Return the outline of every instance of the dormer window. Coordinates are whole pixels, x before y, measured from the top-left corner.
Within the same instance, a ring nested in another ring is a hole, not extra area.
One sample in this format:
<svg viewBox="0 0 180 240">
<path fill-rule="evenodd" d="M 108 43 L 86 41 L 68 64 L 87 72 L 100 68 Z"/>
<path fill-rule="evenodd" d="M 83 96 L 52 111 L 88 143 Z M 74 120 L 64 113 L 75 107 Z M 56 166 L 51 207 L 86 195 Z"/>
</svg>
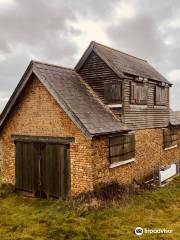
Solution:
<svg viewBox="0 0 180 240">
<path fill-rule="evenodd" d="M 114 104 L 121 103 L 122 101 L 122 83 L 120 82 L 108 82 L 104 84 L 104 99 L 105 103 L 110 104 Z"/>
<path fill-rule="evenodd" d="M 161 106 L 165 106 L 167 105 L 168 97 L 168 89 L 167 87 L 159 86 L 155 86 L 155 95 L 154 93 L 155 99 L 155 105 Z"/>
<path fill-rule="evenodd" d="M 144 84 L 146 83 L 140 82 L 136 82 L 132 81 L 131 84 L 130 101 L 131 104 L 145 105 L 147 104 L 147 100 L 148 86 Z"/>
</svg>

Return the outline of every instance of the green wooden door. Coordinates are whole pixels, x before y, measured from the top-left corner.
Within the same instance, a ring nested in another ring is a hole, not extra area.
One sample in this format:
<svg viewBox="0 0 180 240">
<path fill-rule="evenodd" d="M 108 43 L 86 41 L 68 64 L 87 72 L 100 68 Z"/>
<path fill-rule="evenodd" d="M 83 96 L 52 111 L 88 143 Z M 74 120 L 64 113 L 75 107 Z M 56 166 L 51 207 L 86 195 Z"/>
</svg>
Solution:
<svg viewBox="0 0 180 240">
<path fill-rule="evenodd" d="M 41 147 L 41 154 L 42 158 L 41 163 L 41 172 L 42 190 L 46 193 L 48 197 L 61 197 L 63 198 L 67 196 L 69 191 L 70 186 L 69 185 L 70 181 L 69 168 L 69 159 L 68 155 L 69 149 L 67 145 L 52 144 L 48 143 L 49 144 L 42 144 Z"/>
<path fill-rule="evenodd" d="M 16 188 L 26 191 L 33 192 L 36 196 L 45 197 L 54 197 L 58 198 L 60 197 L 64 198 L 68 195 L 70 188 L 70 173 L 69 150 L 69 145 L 57 144 L 53 143 L 29 142 L 16 142 Z"/>
<path fill-rule="evenodd" d="M 16 188 L 19 189 L 26 191 L 33 192 L 37 191 L 38 179 L 38 160 L 37 162 L 38 156 L 38 152 L 36 148 L 34 143 L 28 143 L 16 142 L 16 153 L 15 166 L 16 184 Z"/>
</svg>

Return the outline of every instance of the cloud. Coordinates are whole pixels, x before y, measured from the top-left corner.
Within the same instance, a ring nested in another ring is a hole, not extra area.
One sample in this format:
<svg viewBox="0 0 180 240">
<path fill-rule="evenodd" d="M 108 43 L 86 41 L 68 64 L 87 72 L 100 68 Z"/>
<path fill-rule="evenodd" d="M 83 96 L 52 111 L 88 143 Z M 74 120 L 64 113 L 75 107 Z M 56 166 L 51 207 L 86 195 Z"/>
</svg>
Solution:
<svg viewBox="0 0 180 240">
<path fill-rule="evenodd" d="M 61 1 L 55 1 L 51 4 L 47 1 L 37 0 L 39 1 L 33 1 L 13 0 L 8 2 L 0 0 L 0 79 L 1 88 L 0 99 L 0 110 L 6 102 L 4 99 L 7 99 L 11 94 L 21 77 L 31 59 L 35 59 L 66 65 L 72 65 L 75 60 L 74 56 L 78 50 L 76 44 L 71 40 L 72 36 L 76 36 L 81 33 L 79 30 L 74 28 L 70 23 L 76 19 L 75 14 Z"/>
<path fill-rule="evenodd" d="M 179 45 L 180 39 L 180 4 L 179 0 L 173 0 L 169 1 L 159 0 L 153 5 L 151 0 L 92 0 L 88 0 L 84 1 L 80 0 L 54 0 L 50 1 L 38 0 L 25 1 L 23 0 L 0 0 L 0 85 L 0 101 L 4 104 L 0 104 L 0 108 L 5 104 L 5 99 L 9 97 L 31 59 L 35 59 L 66 66 L 73 67 L 80 57 L 91 40 L 94 40 L 146 59 L 156 68 L 168 78 L 173 80 L 177 87 L 171 90 L 172 104 L 175 109 L 180 109 L 180 105 L 178 102 L 178 91 L 180 91 L 179 77 L 180 63 L 179 59 L 180 53 L 180 49 Z"/>
<path fill-rule="evenodd" d="M 180 69 L 175 69 L 171 71 L 167 74 L 169 80 L 173 83 L 176 84 L 174 83 L 180 82 L 179 79 L 180 81 Z"/>
<path fill-rule="evenodd" d="M 98 0 L 100 1 L 90 0 L 85 1 L 75 0 L 52 0 L 52 1 L 36 0 L 27 1 L 21 0 L 0 0 L 0 77 L 1 89 L 9 96 L 29 62 L 31 58 L 35 59 L 72 67 L 74 66 L 77 61 L 77 55 L 79 52 L 81 44 L 79 36 L 84 34 L 80 31 L 84 31 L 87 26 L 80 26 L 81 24 L 80 19 L 89 19 L 95 21 L 104 18 L 108 19 L 112 11 L 111 11 L 114 5 L 118 0 Z M 94 37 L 89 35 L 88 39 Z"/>
<path fill-rule="evenodd" d="M 167 78 L 171 78 L 173 73 L 173 81 L 176 77 L 176 91 L 174 87 L 171 91 L 172 104 L 174 109 L 180 109 L 180 105 L 178 102 L 178 92 L 180 92 L 180 75 L 178 75 L 180 68 L 180 63 L 179 59 L 180 53 L 180 48 L 179 44 L 180 40 L 180 20 L 179 16 L 180 10 L 180 2 L 176 0 L 168 1 L 159 0 L 153 5 L 151 0 L 139 1 L 141 0 L 126 0 L 125 3 L 129 6 L 128 9 L 133 9 L 132 14 L 128 17 L 121 17 L 116 9 L 116 15 L 112 21 L 106 26 L 106 30 L 111 41 L 114 46 L 119 49 L 130 53 L 140 57 L 146 59 Z M 123 12 L 123 6 L 122 3 L 119 11 Z"/>
</svg>

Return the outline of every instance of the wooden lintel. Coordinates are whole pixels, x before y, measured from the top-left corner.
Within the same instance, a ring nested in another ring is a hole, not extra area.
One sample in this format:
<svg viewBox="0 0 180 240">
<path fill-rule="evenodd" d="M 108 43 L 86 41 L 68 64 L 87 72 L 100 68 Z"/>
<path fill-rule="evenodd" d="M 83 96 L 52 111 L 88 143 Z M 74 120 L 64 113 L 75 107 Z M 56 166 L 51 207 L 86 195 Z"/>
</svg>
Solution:
<svg viewBox="0 0 180 240">
<path fill-rule="evenodd" d="M 36 136 L 20 135 L 12 135 L 11 137 L 13 142 L 37 142 L 50 143 L 65 144 L 69 144 L 74 142 L 76 140 L 72 137 L 61 137 L 45 136 Z"/>
</svg>

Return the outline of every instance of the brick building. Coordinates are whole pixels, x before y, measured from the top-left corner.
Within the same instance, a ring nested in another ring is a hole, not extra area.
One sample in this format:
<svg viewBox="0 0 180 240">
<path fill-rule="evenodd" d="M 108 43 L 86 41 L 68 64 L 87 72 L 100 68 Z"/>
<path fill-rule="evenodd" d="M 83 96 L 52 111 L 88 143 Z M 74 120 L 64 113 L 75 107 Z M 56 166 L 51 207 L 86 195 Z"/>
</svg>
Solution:
<svg viewBox="0 0 180 240">
<path fill-rule="evenodd" d="M 0 151 L 1 181 L 14 183 L 18 189 L 31 192 L 37 195 L 41 193 L 55 197 L 63 197 L 69 195 L 74 195 L 91 190 L 98 184 L 115 180 L 124 184 L 129 184 L 147 179 L 151 179 L 155 169 L 173 164 L 180 159 L 179 137 L 180 133 L 180 115 L 169 111 L 169 89 L 172 85 L 146 61 L 94 42 L 92 42 L 74 69 L 70 69 L 48 64 L 32 61 L 26 71 L 2 113 L 0 119 Z"/>
</svg>

